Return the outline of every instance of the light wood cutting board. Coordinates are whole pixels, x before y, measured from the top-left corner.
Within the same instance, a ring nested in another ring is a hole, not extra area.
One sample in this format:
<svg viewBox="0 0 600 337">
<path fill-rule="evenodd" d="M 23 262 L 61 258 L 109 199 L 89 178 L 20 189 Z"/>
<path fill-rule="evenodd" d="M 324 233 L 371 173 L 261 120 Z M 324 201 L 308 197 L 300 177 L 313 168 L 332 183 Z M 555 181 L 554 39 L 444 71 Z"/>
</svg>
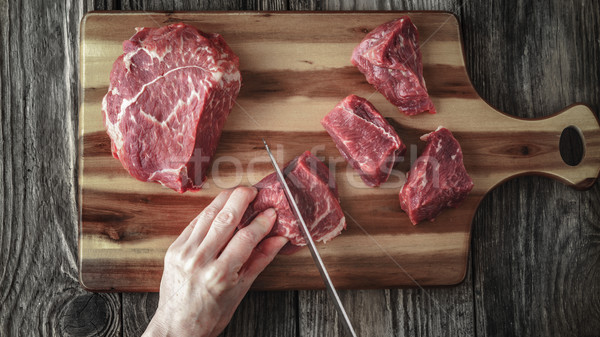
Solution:
<svg viewBox="0 0 600 337">
<path fill-rule="evenodd" d="M 273 170 L 262 145 L 261 136 L 267 138 L 281 165 L 308 149 L 334 167 L 342 205 L 347 217 L 347 229 L 334 241 L 317 245 L 335 285 L 341 288 L 384 288 L 404 286 L 452 285 L 462 281 L 466 273 L 472 219 L 479 203 L 488 191 L 509 178 L 526 174 L 542 174 L 581 189 L 591 187 L 600 172 L 600 127 L 595 114 L 583 105 L 575 105 L 547 118 L 535 120 L 518 119 L 498 112 L 481 99 L 472 86 L 466 71 L 458 22 L 452 14 L 436 12 L 294 13 L 227 13 L 223 12 L 171 13 L 97 13 L 87 14 L 81 24 L 81 87 L 79 167 L 80 227 L 79 241 L 80 281 L 86 289 L 98 291 L 158 291 L 164 253 L 183 228 L 223 189 L 242 184 L 254 184 Z M 141 182 L 131 177 L 111 155 L 110 142 L 102 124 L 101 101 L 107 90 L 112 63 L 122 53 L 121 43 L 132 35 L 135 27 L 154 27 L 183 21 L 204 31 L 221 33 L 240 58 L 243 84 L 238 100 L 226 124 L 206 187 L 202 191 L 179 194 L 158 184 Z M 408 13 L 419 30 L 426 82 L 438 113 L 409 117 L 401 114 L 366 82 L 364 77 L 350 62 L 351 51 L 373 27 Z M 344 161 L 319 122 L 339 101 L 351 93 L 368 98 L 394 126 L 408 147 L 405 161 L 399 164 L 390 181 L 378 188 L 368 188 Z M 472 192 L 461 207 L 444 211 L 435 221 L 414 226 L 400 209 L 398 197 L 404 173 L 426 144 L 417 138 L 441 125 L 449 128 L 463 147 L 465 165 L 475 184 Z M 304 289 L 325 287 L 306 248 L 291 256 L 278 256 L 255 282 L 254 289 Z M 581 164 L 574 166 L 565 165 L 559 152 L 559 141 L 562 130 L 574 125 L 582 137 L 585 150 Z"/>
</svg>

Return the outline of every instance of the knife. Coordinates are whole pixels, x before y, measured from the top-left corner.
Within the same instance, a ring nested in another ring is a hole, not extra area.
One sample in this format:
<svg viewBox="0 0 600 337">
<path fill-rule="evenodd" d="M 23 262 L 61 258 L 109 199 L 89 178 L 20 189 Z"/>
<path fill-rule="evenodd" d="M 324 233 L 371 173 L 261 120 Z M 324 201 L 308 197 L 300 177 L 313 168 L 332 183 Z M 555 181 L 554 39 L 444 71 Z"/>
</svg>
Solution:
<svg viewBox="0 0 600 337">
<path fill-rule="evenodd" d="M 314 261 L 325 284 L 328 291 L 329 295 L 334 301 L 338 313 L 343 319 L 344 324 L 353 337 L 358 337 L 353 327 L 330 277 L 312 238 L 307 226 L 295 200 L 279 167 L 266 142 L 263 137 L 263 143 L 277 174 L 278 179 L 283 187 L 287 200 L 291 207 L 293 212 L 299 223 L 300 230 L 306 242 Z"/>
</svg>

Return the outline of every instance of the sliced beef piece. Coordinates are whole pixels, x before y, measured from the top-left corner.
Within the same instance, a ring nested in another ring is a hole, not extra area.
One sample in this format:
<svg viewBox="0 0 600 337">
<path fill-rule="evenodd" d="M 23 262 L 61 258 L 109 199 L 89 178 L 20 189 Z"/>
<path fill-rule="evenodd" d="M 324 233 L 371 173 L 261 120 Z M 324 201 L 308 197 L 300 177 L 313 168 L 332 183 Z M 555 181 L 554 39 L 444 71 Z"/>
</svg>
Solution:
<svg viewBox="0 0 600 337">
<path fill-rule="evenodd" d="M 325 242 L 339 235 L 346 226 L 345 218 L 339 203 L 337 189 L 335 182 L 329 174 L 329 170 L 325 164 L 315 157 L 308 150 L 305 153 L 288 163 L 283 172 L 291 191 L 294 196 L 314 241 Z M 272 173 L 255 185 L 258 190 L 257 196 L 247 209 L 241 220 L 240 228 L 247 226 L 259 213 L 269 208 L 275 208 L 277 215 L 277 219 L 269 236 L 286 236 L 290 241 L 280 252 L 284 254 L 290 254 L 306 244 L 300 230 L 299 225 L 287 200 L 283 189 L 277 178 L 276 173 Z"/>
<path fill-rule="evenodd" d="M 351 61 L 366 77 L 367 81 L 371 84 L 402 112 L 408 115 L 415 115 L 423 112 L 436 113 L 435 108 L 427 92 L 423 72 L 422 57 L 418 42 L 418 31 L 407 15 L 400 18 L 386 23 L 369 32 L 362 41 L 354 50 Z"/>
<path fill-rule="evenodd" d="M 401 208 L 407 213 L 411 221 L 415 225 L 424 220 L 433 220 L 446 207 L 457 207 L 467 196 L 473 187 L 473 181 L 468 175 L 463 163 L 463 155 L 460 145 L 449 130 L 439 126 L 437 130 L 421 137 L 427 144 L 423 153 L 415 162 L 407 175 L 407 179 L 399 195 Z"/>
<path fill-rule="evenodd" d="M 350 95 L 343 100 L 320 121 L 323 126 L 332 138 L 341 154 L 352 167 L 357 171 L 364 182 L 369 186 L 378 186 L 389 178 L 392 169 L 398 158 L 404 154 L 406 147 L 402 142 L 395 131 L 369 101 L 356 95 Z"/>
<path fill-rule="evenodd" d="M 115 61 L 110 76 L 110 86 L 102 104 L 103 120 L 111 142 L 113 156 L 119 159 L 126 170 L 134 177 L 143 181 L 155 181 L 178 192 L 199 189 L 205 180 L 211 159 L 215 152 L 223 127 L 240 89 L 241 81 L 238 58 L 228 46 L 220 35 L 200 32 L 195 28 L 181 23 L 157 28 L 138 28 L 135 35 L 123 43 L 123 54 Z"/>
</svg>

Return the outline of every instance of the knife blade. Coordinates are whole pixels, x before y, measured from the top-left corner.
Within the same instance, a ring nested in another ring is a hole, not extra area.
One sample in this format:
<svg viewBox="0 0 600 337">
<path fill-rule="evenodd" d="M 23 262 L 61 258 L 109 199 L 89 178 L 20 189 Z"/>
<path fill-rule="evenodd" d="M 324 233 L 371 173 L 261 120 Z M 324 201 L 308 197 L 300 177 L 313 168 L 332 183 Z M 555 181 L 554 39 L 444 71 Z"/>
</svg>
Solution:
<svg viewBox="0 0 600 337">
<path fill-rule="evenodd" d="M 264 138 L 263 139 L 263 143 L 277 174 L 278 179 L 283 187 L 285 195 L 299 223 L 300 230 L 307 243 L 309 250 L 314 261 L 325 284 L 330 297 L 334 300 L 334 303 L 339 315 L 343 318 L 343 322 L 346 327 L 353 337 L 357 337 L 356 333 L 342 303 L 319 253 L 316 248 L 314 241 L 305 222 L 303 217 L 287 183 L 284 176 L 271 152 L 269 147 Z"/>
</svg>

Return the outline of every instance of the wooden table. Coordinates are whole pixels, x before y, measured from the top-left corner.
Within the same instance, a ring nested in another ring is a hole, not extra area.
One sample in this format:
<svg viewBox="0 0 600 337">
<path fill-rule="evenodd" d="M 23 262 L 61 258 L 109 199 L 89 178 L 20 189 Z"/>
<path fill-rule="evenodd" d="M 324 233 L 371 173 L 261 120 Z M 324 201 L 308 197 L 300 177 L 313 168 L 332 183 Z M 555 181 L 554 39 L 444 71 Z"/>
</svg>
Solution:
<svg viewBox="0 0 600 337">
<path fill-rule="evenodd" d="M 555 0 L 537 4 L 500 0 L 487 5 L 476 1 L 416 1 L 412 2 L 288 0 L 238 1 L 151 0 L 57 1 L 0 1 L 1 77 L 1 158 L 2 186 L 0 196 L 3 223 L 0 232 L 0 336 L 31 335 L 81 336 L 102 335 L 138 336 L 143 332 L 157 305 L 158 294 L 122 293 L 88 293 L 80 287 L 77 278 L 77 215 L 76 174 L 78 87 L 78 40 L 80 19 L 87 10 L 446 10 L 456 13 L 461 23 L 468 68 L 473 83 L 481 95 L 498 109 L 522 117 L 544 117 L 574 102 L 585 102 L 595 111 L 600 112 L 600 3 L 590 0 L 574 3 Z M 600 332 L 600 184 L 585 192 L 576 191 L 546 178 L 522 177 L 499 186 L 481 203 L 473 224 L 470 267 L 465 281 L 456 287 L 345 291 L 340 294 L 361 336 L 395 336 L 550 335 L 597 336 Z M 249 292 L 223 336 L 341 336 L 346 335 L 325 291 Z M 566 151 L 575 155 L 576 146 Z"/>
</svg>

